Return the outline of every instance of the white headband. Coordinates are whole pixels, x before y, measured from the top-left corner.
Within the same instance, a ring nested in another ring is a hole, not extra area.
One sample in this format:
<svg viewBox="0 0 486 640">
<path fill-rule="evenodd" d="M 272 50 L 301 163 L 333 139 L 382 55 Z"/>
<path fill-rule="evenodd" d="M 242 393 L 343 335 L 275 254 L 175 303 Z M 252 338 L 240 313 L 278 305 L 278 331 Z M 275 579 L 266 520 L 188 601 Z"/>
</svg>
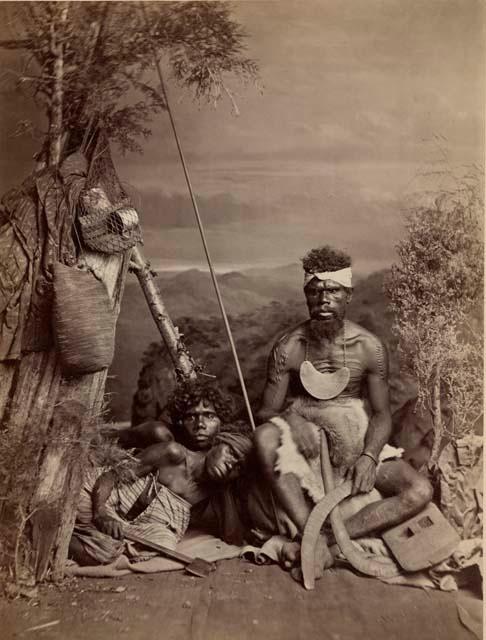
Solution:
<svg viewBox="0 0 486 640">
<path fill-rule="evenodd" d="M 304 272 L 304 287 L 314 278 L 321 280 L 331 280 L 347 288 L 352 288 L 352 271 L 350 267 L 348 267 L 340 270 L 324 272 L 314 273 Z"/>
</svg>

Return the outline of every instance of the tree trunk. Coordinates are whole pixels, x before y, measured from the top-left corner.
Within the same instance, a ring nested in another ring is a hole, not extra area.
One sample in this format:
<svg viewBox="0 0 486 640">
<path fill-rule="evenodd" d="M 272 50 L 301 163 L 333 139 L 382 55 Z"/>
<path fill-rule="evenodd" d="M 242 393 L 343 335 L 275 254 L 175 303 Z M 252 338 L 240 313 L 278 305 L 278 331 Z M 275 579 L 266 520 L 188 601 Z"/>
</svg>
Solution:
<svg viewBox="0 0 486 640">
<path fill-rule="evenodd" d="M 3 514 L 13 525 L 20 515 L 30 515 L 29 520 L 32 526 L 32 567 L 36 581 L 44 579 L 50 569 L 53 580 L 61 580 L 75 515 L 75 506 L 82 482 L 87 453 L 97 420 L 102 415 L 106 370 L 67 379 L 62 376 L 55 348 L 48 351 L 27 354 L 16 364 L 2 366 L 2 397 L 9 399 L 7 417 L 2 426 L 15 441 L 17 456 L 15 474 L 8 487 L 4 487 L 3 495 L 7 495 L 9 504 Z M 83 259 L 102 279 L 106 286 L 115 314 L 118 314 L 128 265 L 128 253 L 110 256 L 96 253 L 83 253 Z"/>
<path fill-rule="evenodd" d="M 439 456 L 443 430 L 441 406 L 441 372 L 440 365 L 436 365 L 433 383 L 432 394 L 432 408 L 434 432 L 434 441 L 429 462 L 429 468 L 434 469 L 437 465 Z"/>
<path fill-rule="evenodd" d="M 29 574 L 39 581 L 49 575 L 56 581 L 62 577 L 75 515 L 75 508 L 87 461 L 87 454 L 95 427 L 101 420 L 107 371 L 69 377 L 63 375 L 55 346 L 47 339 L 42 350 L 24 349 L 18 360 L 6 360 L 0 366 L 0 423 L 2 430 L 0 442 L 0 531 L 4 544 L 0 548 L 0 563 L 16 568 L 15 575 L 18 584 L 22 577 Z M 115 317 L 118 315 L 132 248 L 116 254 L 92 252 L 82 248 L 80 257 L 104 283 Z M 80 188 L 102 187 L 113 206 L 126 205 L 127 199 L 121 188 L 112 164 L 106 140 L 99 134 L 90 162 L 86 181 L 70 183 L 69 197 L 75 198 Z M 47 262 L 66 259 L 67 246 L 63 238 L 70 237 L 72 220 L 65 211 L 63 216 L 56 199 L 53 195 L 41 200 L 36 213 L 25 207 L 26 215 L 37 216 L 42 224 L 49 223 L 50 238 L 54 238 L 54 245 L 45 245 L 39 235 L 36 252 Z M 51 311 L 48 295 L 44 294 L 42 306 L 43 330 L 49 331 Z M 39 298 L 32 293 L 30 315 L 36 317 L 39 311 Z M 33 275 L 32 291 L 37 293 L 42 278 Z M 31 537 L 20 535 L 26 521 L 32 533 Z M 51 206 L 57 217 L 46 213 Z M 67 215 L 69 229 L 62 226 Z M 54 180 L 48 176 L 49 184 Z"/>
</svg>

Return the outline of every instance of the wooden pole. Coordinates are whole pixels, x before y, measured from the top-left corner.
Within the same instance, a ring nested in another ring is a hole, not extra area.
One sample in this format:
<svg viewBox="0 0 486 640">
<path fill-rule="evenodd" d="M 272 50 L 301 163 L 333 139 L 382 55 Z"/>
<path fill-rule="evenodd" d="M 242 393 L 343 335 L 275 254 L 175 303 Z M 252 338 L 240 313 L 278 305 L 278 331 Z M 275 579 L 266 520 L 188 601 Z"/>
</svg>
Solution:
<svg viewBox="0 0 486 640">
<path fill-rule="evenodd" d="M 49 166 L 59 165 L 61 154 L 63 127 L 63 107 L 64 91 L 63 87 L 64 75 L 64 47 L 62 39 L 62 31 L 66 23 L 68 10 L 68 2 L 60 3 L 60 7 L 55 7 L 54 11 L 59 13 L 57 20 L 53 18 L 50 27 L 50 49 L 54 60 L 53 65 L 53 80 L 49 120 L 49 130 L 48 134 L 49 142 Z"/>
<path fill-rule="evenodd" d="M 227 316 L 209 251 L 200 214 L 182 149 L 169 101 L 161 69 L 160 62 L 157 57 L 155 49 L 153 49 L 154 60 L 160 83 L 161 92 L 165 102 L 181 162 L 186 182 L 192 203 L 197 224 L 215 291 L 220 309 L 225 329 L 231 349 L 246 408 L 247 413 L 252 430 L 255 430 L 255 424 L 238 356 Z M 147 27 L 149 30 L 149 24 L 143 3 L 142 3 L 142 9 Z"/>
</svg>

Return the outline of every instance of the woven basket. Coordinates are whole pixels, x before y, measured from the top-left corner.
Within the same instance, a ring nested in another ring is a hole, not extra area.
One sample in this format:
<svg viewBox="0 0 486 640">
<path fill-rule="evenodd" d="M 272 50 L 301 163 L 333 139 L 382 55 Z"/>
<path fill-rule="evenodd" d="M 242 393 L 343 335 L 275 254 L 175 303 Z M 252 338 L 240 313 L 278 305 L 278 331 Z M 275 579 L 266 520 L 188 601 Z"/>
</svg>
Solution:
<svg viewBox="0 0 486 640">
<path fill-rule="evenodd" d="M 105 285 L 94 277 L 90 272 L 56 263 L 53 268 L 54 288 L 53 329 L 62 369 L 63 375 L 76 376 L 96 372 L 108 368 L 111 364 L 114 353 L 115 319 Z"/>
<path fill-rule="evenodd" d="M 113 206 L 101 186 L 86 190 L 80 197 L 80 211 L 77 219 L 84 245 L 94 251 L 111 254 L 123 252 L 141 242 L 142 238 L 138 215 L 135 209 L 130 206 Z"/>
</svg>

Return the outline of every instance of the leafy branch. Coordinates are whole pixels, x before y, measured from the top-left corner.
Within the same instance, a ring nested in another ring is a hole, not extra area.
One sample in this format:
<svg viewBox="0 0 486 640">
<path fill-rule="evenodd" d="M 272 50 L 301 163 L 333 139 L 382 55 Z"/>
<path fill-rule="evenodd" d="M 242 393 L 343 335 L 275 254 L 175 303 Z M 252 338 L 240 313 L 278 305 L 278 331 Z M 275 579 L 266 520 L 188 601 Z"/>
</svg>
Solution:
<svg viewBox="0 0 486 640">
<path fill-rule="evenodd" d="M 407 234 L 397 247 L 399 262 L 393 265 L 386 287 L 396 319 L 394 331 L 399 340 L 399 352 L 404 370 L 414 376 L 417 383 L 419 403 L 433 412 L 435 440 L 430 463 L 432 467 L 437 461 L 443 435 L 457 439 L 474 430 L 482 412 L 482 371 L 479 314 L 483 282 L 483 246 L 482 235 L 483 189 L 481 173 L 468 168 L 459 176 L 447 173 L 440 176 L 443 186 L 439 192 L 425 191 L 412 199 L 406 212 L 405 225 Z"/>
<path fill-rule="evenodd" d="M 148 124 L 152 116 L 166 108 L 163 100 L 151 83 L 151 73 L 156 59 L 164 56 L 176 82 L 191 92 L 197 100 L 205 100 L 214 105 L 225 95 L 230 101 L 233 111 L 237 112 L 234 96 L 228 84 L 229 78 L 237 78 L 244 83 L 257 80 L 258 65 L 246 55 L 246 32 L 232 19 L 229 5 L 224 2 L 172 2 L 128 3 L 116 2 L 40 2 L 20 3 L 19 9 L 9 8 L 18 31 L 18 38 L 0 41 L 0 47 L 26 52 L 24 62 L 17 74 L 17 88 L 29 88 L 30 96 L 47 117 L 49 128 L 45 149 L 49 149 L 47 160 L 50 164 L 58 163 L 53 144 L 59 145 L 59 122 L 65 138 L 79 139 L 90 122 L 103 123 L 110 138 L 118 143 L 123 151 L 142 151 L 138 140 L 151 134 Z"/>
</svg>

